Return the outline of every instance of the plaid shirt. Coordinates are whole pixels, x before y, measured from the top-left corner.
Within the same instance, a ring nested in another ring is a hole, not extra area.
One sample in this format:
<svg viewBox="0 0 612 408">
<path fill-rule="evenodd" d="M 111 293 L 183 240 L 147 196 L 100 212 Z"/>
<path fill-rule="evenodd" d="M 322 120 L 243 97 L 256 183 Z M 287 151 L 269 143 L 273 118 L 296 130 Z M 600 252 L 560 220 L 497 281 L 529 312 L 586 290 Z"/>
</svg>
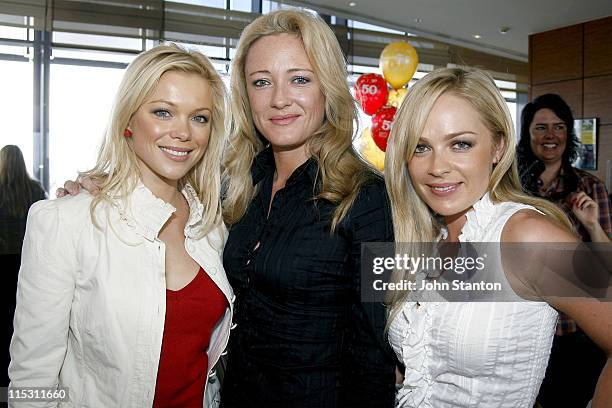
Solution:
<svg viewBox="0 0 612 408">
<path fill-rule="evenodd" d="M 571 169 L 577 177 L 578 181 L 575 191 L 567 191 L 566 184 L 566 168 L 562 168 L 557 177 L 544 192 L 540 191 L 538 195 L 551 201 L 558 205 L 570 219 L 576 231 L 584 242 L 590 242 L 591 240 L 589 233 L 572 212 L 571 193 L 575 193 L 583 191 L 597 203 L 599 207 L 599 223 L 608 236 L 612 238 L 612 205 L 604 184 L 596 177 L 580 169 L 572 168 Z M 555 335 L 562 335 L 577 332 L 577 326 L 575 322 L 564 314 L 560 313 L 559 321 Z"/>
</svg>

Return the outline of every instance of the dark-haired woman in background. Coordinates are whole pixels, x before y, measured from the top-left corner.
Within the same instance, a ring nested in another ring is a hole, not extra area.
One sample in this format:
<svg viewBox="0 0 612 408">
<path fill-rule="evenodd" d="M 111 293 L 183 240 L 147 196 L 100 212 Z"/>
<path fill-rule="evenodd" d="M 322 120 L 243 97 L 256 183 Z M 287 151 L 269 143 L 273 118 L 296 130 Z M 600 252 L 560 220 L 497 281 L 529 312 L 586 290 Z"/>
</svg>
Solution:
<svg viewBox="0 0 612 408">
<path fill-rule="evenodd" d="M 533 194 L 556 203 L 567 214 L 583 242 L 608 242 L 612 235 L 611 204 L 604 184 L 596 177 L 571 165 L 577 154 L 578 143 L 573 126 L 574 119 L 570 108 L 562 98 L 555 94 L 545 94 L 528 103 L 522 111 L 520 140 L 517 150 L 519 170 L 523 187 Z M 586 336 L 573 320 L 561 313 L 547 371 L 538 398 L 543 407 L 555 407 L 559 406 L 584 407 L 592 397 L 597 380 L 606 360 L 605 354 Z"/>
<path fill-rule="evenodd" d="M 605 186 L 598 178 L 585 171 L 575 168 L 571 164 L 577 155 L 578 143 L 573 126 L 574 118 L 569 107 L 561 97 L 555 94 L 545 94 L 526 105 L 522 112 L 522 122 L 520 139 L 517 151 L 519 170 L 524 188 L 533 194 L 553 201 L 565 211 L 584 242 L 608 242 L 612 232 L 612 224 L 610 202 Z"/>
<path fill-rule="evenodd" d="M 29 177 L 21 150 L 16 145 L 6 145 L 0 151 L 0 265 L 2 265 L 2 296 L 4 300 L 2 326 L 5 331 L 2 336 L 0 387 L 7 387 L 9 382 L 7 374 L 9 359 L 8 349 L 13 330 L 13 318 L 15 307 L 15 295 L 17 283 L 17 278 L 20 265 L 21 251 L 25 231 L 26 219 L 29 207 L 35 202 L 45 198 L 45 192 L 39 182 Z"/>
</svg>

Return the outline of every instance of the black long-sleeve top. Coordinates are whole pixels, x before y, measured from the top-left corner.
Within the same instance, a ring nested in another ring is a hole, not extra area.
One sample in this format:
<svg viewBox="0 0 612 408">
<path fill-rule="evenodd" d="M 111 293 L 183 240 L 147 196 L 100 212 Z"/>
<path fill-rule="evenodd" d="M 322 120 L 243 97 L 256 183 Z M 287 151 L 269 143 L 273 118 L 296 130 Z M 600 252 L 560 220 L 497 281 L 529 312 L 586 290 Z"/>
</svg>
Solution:
<svg viewBox="0 0 612 408">
<path fill-rule="evenodd" d="M 23 215 L 19 216 L 12 214 L 6 206 L 0 201 L 0 255 L 9 254 L 20 254 L 22 249 L 23 241 L 25 234 L 26 221 L 29 207 L 37 201 L 46 199 L 46 193 L 40 184 L 36 180 L 31 180 L 28 186 L 21 186 L 22 189 L 29 189 L 29 201 L 25 206 Z M 0 196 L 8 197 L 8 192 L 0 186 Z"/>
<path fill-rule="evenodd" d="M 394 240 L 388 200 L 383 180 L 375 175 L 371 183 L 363 186 L 350 211 L 334 232 L 330 235 L 330 226 L 335 206 L 326 200 L 316 200 L 318 164 L 312 158 L 295 170 L 282 189 L 276 193 L 268 216 L 275 166 L 271 149 L 267 148 L 258 155 L 252 168 L 253 182 L 260 188 L 242 219 L 231 227 L 224 253 L 224 266 L 236 294 L 235 329 L 231 332 L 227 368 L 221 399 L 225 407 L 393 407 L 395 359 L 384 337 L 385 307 L 379 303 L 361 303 L 360 298 L 360 246 L 362 242 Z"/>
</svg>

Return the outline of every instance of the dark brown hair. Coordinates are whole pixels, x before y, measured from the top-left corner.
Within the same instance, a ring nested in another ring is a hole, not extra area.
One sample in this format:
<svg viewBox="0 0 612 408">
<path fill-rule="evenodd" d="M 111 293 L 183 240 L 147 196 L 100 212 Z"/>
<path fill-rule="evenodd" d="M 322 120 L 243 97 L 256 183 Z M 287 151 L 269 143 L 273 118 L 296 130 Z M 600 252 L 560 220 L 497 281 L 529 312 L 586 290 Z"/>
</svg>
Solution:
<svg viewBox="0 0 612 408">
<path fill-rule="evenodd" d="M 25 162 L 21 151 L 16 145 L 6 145 L 0 151 L 0 206 L 6 209 L 9 215 L 16 217 L 25 217 L 30 205 L 44 196 L 44 191 L 40 185 L 36 180 L 31 179 L 26 169 Z"/>
</svg>

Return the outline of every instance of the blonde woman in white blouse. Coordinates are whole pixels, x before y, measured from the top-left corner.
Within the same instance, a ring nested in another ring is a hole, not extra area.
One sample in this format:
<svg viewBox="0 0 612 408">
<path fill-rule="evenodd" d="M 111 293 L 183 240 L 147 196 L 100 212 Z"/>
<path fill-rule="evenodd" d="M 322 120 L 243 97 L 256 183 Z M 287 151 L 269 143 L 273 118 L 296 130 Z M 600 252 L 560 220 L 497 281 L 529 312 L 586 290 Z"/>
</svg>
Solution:
<svg viewBox="0 0 612 408">
<path fill-rule="evenodd" d="M 569 223 L 561 211 L 549 203 L 526 195 L 521 190 L 514 157 L 515 138 L 511 119 L 503 98 L 488 75 L 473 69 L 452 68 L 434 71 L 419 81 L 409 93 L 398 112 L 391 136 L 385 164 L 386 181 L 391 201 L 396 242 L 430 242 L 438 240 L 454 242 L 575 242 Z M 558 310 L 565 312 L 577 321 L 584 330 L 609 356 L 612 349 L 612 308 L 610 303 L 593 301 L 570 301 L 564 298 L 542 301 L 490 302 L 417 302 L 413 292 L 399 292 L 393 299 L 388 327 L 390 341 L 398 357 L 405 364 L 405 376 L 397 397 L 398 407 L 485 407 L 532 408 L 547 365 Z M 593 401 L 593 408 L 612 407 L 612 365 L 609 358 L 600 378 Z"/>
</svg>

